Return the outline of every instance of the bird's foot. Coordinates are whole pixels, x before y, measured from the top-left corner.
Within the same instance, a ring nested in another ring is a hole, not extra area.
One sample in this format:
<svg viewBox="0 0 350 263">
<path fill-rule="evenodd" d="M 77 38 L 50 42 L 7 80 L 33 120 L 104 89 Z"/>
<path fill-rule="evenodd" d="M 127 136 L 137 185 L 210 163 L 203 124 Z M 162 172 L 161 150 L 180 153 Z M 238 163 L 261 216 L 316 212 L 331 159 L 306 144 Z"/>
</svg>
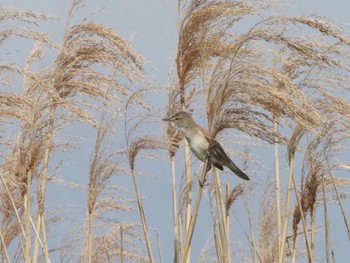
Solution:
<svg viewBox="0 0 350 263">
<path fill-rule="evenodd" d="M 206 151 L 206 157 L 209 158 L 212 156 L 213 148 L 214 147 L 209 146 L 207 150 Z"/>
<path fill-rule="evenodd" d="M 206 180 L 205 178 L 204 181 L 200 180 L 198 180 L 200 187 L 203 188 Z"/>
<path fill-rule="evenodd" d="M 214 140 L 210 140 L 208 148 L 206 152 L 206 155 L 208 158 L 212 156 L 212 151 L 213 153 L 214 148 L 216 145 L 216 141 Z"/>
</svg>

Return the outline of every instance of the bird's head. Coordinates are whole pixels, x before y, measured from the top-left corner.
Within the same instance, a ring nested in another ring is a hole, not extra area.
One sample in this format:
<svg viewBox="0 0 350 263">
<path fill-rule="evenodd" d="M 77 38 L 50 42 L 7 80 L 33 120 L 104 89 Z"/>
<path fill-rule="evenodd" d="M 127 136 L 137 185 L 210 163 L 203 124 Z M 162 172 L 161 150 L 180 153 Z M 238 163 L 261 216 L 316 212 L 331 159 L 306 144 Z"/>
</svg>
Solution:
<svg viewBox="0 0 350 263">
<path fill-rule="evenodd" d="M 192 124 L 194 122 L 190 114 L 184 111 L 179 111 L 171 117 L 167 117 L 162 120 L 165 121 L 169 122 L 177 127 L 177 128 L 182 129 L 186 128 Z"/>
</svg>

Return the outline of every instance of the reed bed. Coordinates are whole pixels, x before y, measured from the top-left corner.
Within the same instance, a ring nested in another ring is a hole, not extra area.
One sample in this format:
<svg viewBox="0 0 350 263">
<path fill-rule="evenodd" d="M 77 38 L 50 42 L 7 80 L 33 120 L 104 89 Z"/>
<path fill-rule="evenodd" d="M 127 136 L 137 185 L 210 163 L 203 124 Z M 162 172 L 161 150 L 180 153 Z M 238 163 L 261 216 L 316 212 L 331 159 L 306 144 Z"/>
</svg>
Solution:
<svg viewBox="0 0 350 263">
<path fill-rule="evenodd" d="M 67 14 L 62 41 L 57 43 L 41 31 L 37 24 L 58 22 L 59 18 L 26 10 L 2 7 L 0 22 L 7 26 L 0 30 L 0 44 L 4 45 L 12 38 L 24 39 L 33 45 L 22 66 L 11 61 L 11 53 L 0 64 L 0 145 L 1 149 L 0 170 L 0 232 L 1 262 L 53 262 L 58 258 L 63 262 L 161 262 L 173 257 L 173 262 L 279 262 L 317 262 L 324 255 L 326 262 L 335 262 L 338 233 L 334 233 L 334 215 L 330 214 L 330 206 L 338 211 L 336 217 L 346 239 L 350 239 L 348 216 L 349 181 L 347 177 L 349 162 L 345 157 L 349 149 L 350 39 L 343 26 L 325 17 L 282 15 L 281 10 L 287 7 L 268 1 L 178 0 L 178 43 L 175 64 L 175 73 L 167 86 L 154 83 L 145 72 L 148 61 L 132 49 L 132 45 L 113 29 L 89 20 L 74 24 L 73 21 L 84 1 L 74 0 Z M 204 165 L 192 158 L 188 146 L 179 131 L 160 122 L 163 117 L 172 115 L 180 110 L 186 110 L 205 123 L 212 137 L 221 141 L 227 151 L 252 179 L 248 182 L 236 182 L 224 172 L 213 169 L 207 173 L 208 158 Z M 172 223 L 167 221 L 168 236 L 157 235 L 157 226 L 149 222 L 151 208 L 144 204 L 149 190 L 142 183 L 160 170 L 167 176 Z M 79 178 L 85 178 L 84 183 L 77 183 L 75 179 L 60 175 L 64 169 L 65 155 L 87 148 L 80 141 L 67 135 L 78 123 L 93 134 L 88 163 L 81 163 Z M 53 209 L 48 201 L 49 192 L 59 184 L 64 191 L 82 189 L 85 204 L 66 204 L 77 211 L 86 211 L 75 219 L 80 223 L 73 227 L 63 220 L 65 208 Z M 196 236 L 201 221 L 210 220 L 207 239 L 199 252 Z M 161 93 L 169 95 L 161 107 L 150 98 Z M 164 239 L 173 242 L 172 256 L 162 251 Z M 60 225 L 70 229 L 60 235 L 59 245 L 55 234 Z M 55 57 L 49 64 L 45 57 L 49 53 Z M 201 211 L 207 214 L 207 219 L 199 216 Z M 158 164 L 151 167 L 146 163 L 154 161 Z M 163 127 L 155 132 L 152 126 Z M 169 169 L 163 169 L 166 162 Z"/>
</svg>

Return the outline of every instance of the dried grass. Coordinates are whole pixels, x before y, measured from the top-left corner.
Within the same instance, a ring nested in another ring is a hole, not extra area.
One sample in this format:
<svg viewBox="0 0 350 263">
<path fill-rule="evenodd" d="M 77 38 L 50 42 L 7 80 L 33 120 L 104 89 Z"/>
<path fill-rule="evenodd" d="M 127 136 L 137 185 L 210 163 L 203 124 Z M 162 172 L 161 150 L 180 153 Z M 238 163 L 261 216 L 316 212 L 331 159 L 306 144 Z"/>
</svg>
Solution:
<svg viewBox="0 0 350 263">
<path fill-rule="evenodd" d="M 5 25 L 0 31 L 0 45 L 12 37 L 29 39 L 35 43 L 23 67 L 7 61 L 0 62 L 0 83 L 5 86 L 0 95 L 0 121 L 5 129 L 10 128 L 16 131 L 13 137 L 1 139 L 2 153 L 1 173 L 4 179 L 0 184 L 0 204 L 2 245 L 7 248 L 13 243 L 19 248 L 9 257 L 17 262 L 24 258 L 24 242 L 28 253 L 33 233 L 23 242 L 24 230 L 15 213 L 25 219 L 25 197 L 29 201 L 37 199 L 39 214 L 45 215 L 46 179 L 73 187 L 77 185 L 49 174 L 54 165 L 51 156 L 64 145 L 56 141 L 60 134 L 71 123 L 81 121 L 98 130 L 96 142 L 91 158 L 89 183 L 86 187 L 88 194 L 89 231 L 85 237 L 72 237 L 58 249 L 62 252 L 62 261 L 74 258 L 78 246 L 90 239 L 89 243 L 79 257 L 78 261 L 124 261 L 146 262 L 153 259 L 141 199 L 136 180 L 136 160 L 140 157 L 149 157 L 152 151 L 168 150 L 174 169 L 176 153 L 182 137 L 171 125 L 166 128 L 166 140 L 142 134 L 138 128 L 149 121 L 140 110 L 153 110 L 143 99 L 144 89 L 139 87 L 149 82 L 144 73 L 145 59 L 132 50 L 130 43 L 121 37 L 112 29 L 93 22 L 72 25 L 72 19 L 84 1 L 74 0 L 68 14 L 63 42 L 59 44 L 40 31 L 36 24 L 56 22 L 56 18 L 33 12 L 0 7 L 0 21 Z M 299 155 L 304 155 L 301 183 L 300 203 L 295 206 L 292 225 L 295 244 L 300 220 L 310 213 L 312 226 L 303 225 L 306 239 L 309 234 L 307 227 L 311 228 L 311 240 L 314 240 L 315 231 L 314 216 L 322 177 L 325 187 L 323 207 L 336 198 L 329 193 L 335 191 L 339 206 L 342 207 L 340 198 L 349 198 L 348 193 L 337 193 L 337 187 L 348 187 L 349 181 L 333 176 L 333 172 L 340 167 L 346 168 L 349 164 L 337 163 L 331 157 L 344 153 L 349 137 L 350 103 L 344 94 L 349 94 L 349 79 L 350 39 L 336 23 L 324 17 L 314 16 L 305 17 L 271 16 L 274 5 L 266 1 L 228 1 L 194 0 L 179 2 L 179 38 L 176 62 L 177 80 L 170 85 L 168 106 L 164 115 L 172 115 L 179 110 L 200 109 L 207 119 L 210 132 L 215 136 L 227 129 L 236 129 L 252 138 L 286 147 L 291 178 L 298 172 L 293 160 Z M 108 188 L 108 183 L 114 173 L 130 173 L 116 164 L 115 155 L 107 153 L 104 138 L 114 129 L 98 121 L 101 115 L 115 118 L 134 111 L 140 121 L 131 128 L 125 123 L 126 149 L 118 149 L 120 153 L 126 153 L 134 181 L 148 253 L 139 248 L 144 241 L 138 224 L 118 221 L 108 213 L 135 211 L 132 201 L 120 188 Z M 267 186 L 259 211 L 259 243 L 252 242 L 253 259 L 263 262 L 276 262 L 280 245 L 276 229 L 271 186 Z M 174 240 L 177 259 L 186 257 L 192 234 L 186 231 L 187 240 L 182 239 L 182 215 L 186 214 L 187 228 L 191 214 L 192 191 L 198 175 L 190 176 L 189 161 L 185 153 L 187 179 L 180 189 L 180 199 L 176 200 L 176 179 L 173 171 Z M 214 240 L 217 250 L 217 259 L 229 258 L 230 246 L 228 215 L 231 205 L 247 188 L 239 185 L 226 196 L 226 216 L 214 223 Z M 43 59 L 48 48 L 58 54 L 53 64 L 35 71 L 32 66 Z M 243 33 L 235 30 L 238 21 L 247 17 L 253 17 L 259 20 Z M 43 224 L 39 224 L 39 231 L 50 254 L 57 250 L 46 244 L 45 226 L 50 220 L 43 216 Z M 13 76 L 22 80 L 22 90 L 17 94 L 5 88 L 15 83 Z M 34 260 L 48 261 L 48 253 L 44 251 L 43 255 L 32 256 Z M 302 135 L 311 140 L 304 153 Z M 31 191 L 32 183 L 41 181 L 38 190 Z M 308 255 L 310 261 L 316 248 L 312 245 Z M 92 234 L 94 227 L 103 229 L 100 234 Z M 33 232 L 26 217 L 26 232 Z M 330 236 L 327 231 L 327 248 L 331 247 Z M 220 214 L 220 197 L 216 196 L 217 207 Z M 6 256 L 6 249 L 2 248 L 2 261 Z M 286 232 L 289 211 L 285 211 L 286 215 Z M 217 192 L 222 185 L 216 182 Z M 325 221 L 329 212 L 325 209 Z M 129 105 L 138 105 L 136 110 Z M 252 219 L 248 218 L 252 230 Z M 183 250 L 185 240 L 188 247 Z"/>
</svg>

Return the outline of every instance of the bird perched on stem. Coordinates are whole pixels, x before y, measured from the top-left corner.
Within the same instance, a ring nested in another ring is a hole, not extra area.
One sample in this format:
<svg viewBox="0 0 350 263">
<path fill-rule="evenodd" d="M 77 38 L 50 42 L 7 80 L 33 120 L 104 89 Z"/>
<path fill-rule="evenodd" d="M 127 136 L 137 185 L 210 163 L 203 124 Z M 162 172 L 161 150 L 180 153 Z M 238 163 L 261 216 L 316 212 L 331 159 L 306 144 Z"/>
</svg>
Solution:
<svg viewBox="0 0 350 263">
<path fill-rule="evenodd" d="M 209 137 L 209 132 L 194 122 L 190 114 L 184 111 L 180 111 L 176 113 L 176 114 L 169 118 L 164 118 L 163 120 L 171 123 L 177 127 L 183 134 L 188 143 L 191 150 L 194 155 L 200 160 L 204 163 L 209 153 L 209 161 L 208 172 L 211 168 L 211 165 L 214 165 L 217 169 L 223 170 L 223 166 L 227 167 L 234 173 L 241 178 L 245 180 L 250 180 L 248 176 L 235 165 L 225 152 L 221 145 L 213 138 Z"/>
</svg>

